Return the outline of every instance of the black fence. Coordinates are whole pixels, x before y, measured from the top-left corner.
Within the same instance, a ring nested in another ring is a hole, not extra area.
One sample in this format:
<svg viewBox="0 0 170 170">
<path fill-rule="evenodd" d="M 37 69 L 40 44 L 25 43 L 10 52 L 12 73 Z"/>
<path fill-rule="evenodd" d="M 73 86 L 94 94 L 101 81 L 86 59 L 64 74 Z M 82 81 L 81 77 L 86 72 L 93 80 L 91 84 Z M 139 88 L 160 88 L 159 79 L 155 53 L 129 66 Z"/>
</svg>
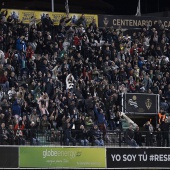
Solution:
<svg viewBox="0 0 170 170">
<path fill-rule="evenodd" d="M 31 136 L 30 130 L 24 130 L 23 132 L 24 136 L 20 136 L 16 134 L 13 138 L 13 142 L 11 142 L 11 137 L 10 140 L 6 140 L 0 145 L 45 145 L 64 146 L 68 146 L 64 142 L 64 131 L 62 130 L 51 130 L 43 131 L 35 130 L 34 132 L 34 136 Z M 144 131 L 140 131 L 138 132 L 134 131 L 134 138 L 133 138 L 137 143 L 138 145 L 143 147 L 147 146 L 160 147 L 169 147 L 169 138 L 170 134 L 169 132 L 155 131 L 151 133 L 152 132 Z M 126 139 L 126 135 L 127 130 L 121 130 L 117 129 L 119 130 L 107 130 L 105 137 L 104 137 L 102 132 L 101 134 L 101 138 L 104 142 L 104 146 L 119 146 L 117 147 L 131 146 L 127 143 Z M 79 130 L 72 130 L 70 131 L 72 139 L 74 139 L 74 140 L 76 144 L 75 146 L 81 146 L 80 140 L 77 137 L 78 132 L 79 134 Z M 91 136 L 90 135 L 86 137 L 89 142 L 88 146 L 94 146 L 96 145 Z M 70 146 L 74 145 L 70 141 L 69 145 Z"/>
</svg>

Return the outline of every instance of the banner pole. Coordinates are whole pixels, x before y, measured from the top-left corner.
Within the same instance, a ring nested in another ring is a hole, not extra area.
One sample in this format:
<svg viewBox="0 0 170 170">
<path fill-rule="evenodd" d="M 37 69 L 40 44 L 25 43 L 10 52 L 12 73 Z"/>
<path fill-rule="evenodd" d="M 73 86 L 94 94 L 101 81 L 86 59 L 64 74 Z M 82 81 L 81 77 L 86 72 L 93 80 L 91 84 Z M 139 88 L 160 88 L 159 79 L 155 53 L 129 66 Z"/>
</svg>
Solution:
<svg viewBox="0 0 170 170">
<path fill-rule="evenodd" d="M 69 11 L 68 0 L 65 1 L 65 8 L 67 17 L 69 15 Z"/>
<path fill-rule="evenodd" d="M 54 12 L 54 0 L 51 0 L 51 2 L 52 12 Z"/>
</svg>

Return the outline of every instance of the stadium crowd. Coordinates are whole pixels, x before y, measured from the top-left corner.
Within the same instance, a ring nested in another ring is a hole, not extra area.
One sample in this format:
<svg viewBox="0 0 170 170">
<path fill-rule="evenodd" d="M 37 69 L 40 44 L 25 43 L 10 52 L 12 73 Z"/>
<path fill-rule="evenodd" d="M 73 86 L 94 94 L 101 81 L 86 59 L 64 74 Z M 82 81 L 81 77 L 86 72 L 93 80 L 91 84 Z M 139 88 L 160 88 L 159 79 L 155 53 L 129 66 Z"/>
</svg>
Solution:
<svg viewBox="0 0 170 170">
<path fill-rule="evenodd" d="M 38 128 L 44 134 L 49 130 L 56 132 L 62 130 L 64 135 L 63 140 L 64 144 L 69 145 L 71 141 L 74 146 L 78 140 L 81 145 L 89 145 L 89 134 L 93 139 L 94 145 L 103 146 L 105 142 L 110 140 L 107 136 L 107 130 L 122 129 L 120 118 L 121 104 L 120 94 L 129 92 L 134 93 L 139 93 L 160 94 L 160 113 L 163 115 L 170 112 L 170 40 L 170 29 L 164 26 L 160 19 L 155 25 L 151 26 L 147 24 L 131 34 L 126 31 L 126 35 L 121 28 L 98 28 L 95 18 L 88 26 L 84 13 L 74 24 L 74 20 L 68 16 L 64 17 L 60 20 L 60 24 L 56 27 L 48 14 L 42 15 L 40 22 L 33 16 L 28 25 L 22 23 L 14 12 L 10 16 L 6 17 L 8 11 L 1 11 L 0 30 L 0 85 L 1 89 L 0 96 L 0 144 L 24 144 L 26 140 L 30 140 L 30 144 L 39 143 L 35 132 Z M 162 131 L 167 131 L 168 127 L 162 125 L 153 128 Z M 165 118 L 158 123 L 168 123 Z M 79 133 L 72 133 L 72 129 L 79 130 Z"/>
</svg>

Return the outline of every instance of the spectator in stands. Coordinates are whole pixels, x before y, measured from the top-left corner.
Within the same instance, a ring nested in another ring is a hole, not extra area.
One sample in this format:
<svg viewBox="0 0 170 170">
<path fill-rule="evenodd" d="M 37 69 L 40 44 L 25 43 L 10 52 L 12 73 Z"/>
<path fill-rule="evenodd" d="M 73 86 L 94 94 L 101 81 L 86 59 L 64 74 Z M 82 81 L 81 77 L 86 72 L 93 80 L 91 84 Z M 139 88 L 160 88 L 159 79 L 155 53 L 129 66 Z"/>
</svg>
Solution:
<svg viewBox="0 0 170 170">
<path fill-rule="evenodd" d="M 41 19 L 40 24 L 32 24 L 35 18 L 30 22 L 30 26 L 21 23 L 18 19 L 18 14 L 14 12 L 8 17 L 7 23 L 1 22 L 3 29 L 0 33 L 0 47 L 2 51 L 0 57 L 0 82 L 2 89 L 9 92 L 5 94 L 1 92 L 0 102 L 3 112 L 12 108 L 12 114 L 17 115 L 17 119 L 24 116 L 23 111 L 28 115 L 29 121 L 41 124 L 45 113 L 47 121 L 49 118 L 51 127 L 54 123 L 52 115 L 54 107 L 53 103 L 57 104 L 56 117 L 57 129 L 66 129 L 64 120 L 69 115 L 71 119 L 67 123 L 74 124 L 78 128 L 82 123 L 89 130 L 96 122 L 105 136 L 107 129 L 107 122 L 109 122 L 112 115 L 109 111 L 114 104 L 117 109 L 115 113 L 119 113 L 120 103 L 119 93 L 135 92 L 140 93 L 160 94 L 161 107 L 168 113 L 170 110 L 170 100 L 169 89 L 170 78 L 169 73 L 170 69 L 169 55 L 170 57 L 169 33 L 160 23 L 151 27 L 148 22 L 140 31 L 140 33 L 132 31 L 126 35 L 121 29 L 105 28 L 98 28 L 95 19 L 88 26 L 84 13 L 75 23 L 75 25 L 71 24 L 72 18 L 64 17 L 60 20 L 59 29 L 54 29 L 53 23 L 48 14 L 44 14 Z M 114 122 L 119 122 L 116 126 L 120 128 L 121 116 L 115 116 L 119 118 Z M 97 110 L 100 114 L 94 112 L 94 105 L 100 103 L 99 108 L 97 105 Z M 32 107 L 37 109 L 35 113 L 28 109 Z M 5 120 L 10 124 L 12 121 L 12 117 Z M 67 130 L 73 135 L 72 125 L 70 125 L 71 131 Z M 21 97 L 20 103 L 15 101 Z M 43 94 L 47 93 L 45 99 Z M 35 129 L 40 127 L 32 126 Z M 23 91 L 20 86 L 24 86 Z M 71 79 L 68 75 L 71 75 Z"/>
<path fill-rule="evenodd" d="M 110 129 L 111 130 L 115 130 L 116 128 L 116 124 L 115 120 L 116 116 L 115 114 L 115 110 L 112 109 L 108 111 L 109 116 L 108 121 Z"/>
<path fill-rule="evenodd" d="M 8 141 L 9 145 L 14 145 L 15 143 L 15 135 L 14 128 L 12 124 L 10 124 L 8 128 Z"/>
<path fill-rule="evenodd" d="M 18 83 L 16 78 L 15 73 L 16 72 L 12 71 L 9 77 L 9 88 L 15 87 L 16 89 L 18 87 Z"/>
<path fill-rule="evenodd" d="M 35 108 L 33 108 L 30 114 L 30 121 L 36 123 L 34 124 L 39 124 L 40 122 L 39 114 L 37 109 Z"/>
<path fill-rule="evenodd" d="M 92 25 L 95 32 L 97 30 L 97 26 L 96 19 L 93 19 L 91 23 L 90 22 L 89 27 L 90 29 Z"/>
<path fill-rule="evenodd" d="M 85 128 L 84 125 L 80 125 L 80 129 L 78 131 L 77 139 L 79 142 L 81 146 L 88 146 L 89 144 L 88 136 L 89 138 L 88 132 Z"/>
<path fill-rule="evenodd" d="M 42 117 L 44 115 L 49 116 L 48 108 L 49 104 L 49 98 L 47 93 L 44 94 L 43 92 L 43 95 L 38 99 L 38 103 L 41 114 Z"/>
<path fill-rule="evenodd" d="M 144 85 L 145 90 L 147 93 L 149 89 L 150 89 L 152 85 L 152 80 L 151 80 L 149 75 L 146 75 L 144 78 L 143 82 L 142 82 Z"/>
<path fill-rule="evenodd" d="M 159 88 L 156 82 L 154 82 L 153 87 L 152 85 L 151 89 L 154 94 L 158 94 L 159 92 Z"/>
<path fill-rule="evenodd" d="M 7 92 L 9 90 L 9 86 L 8 75 L 7 71 L 4 71 L 3 75 L 1 76 L 0 77 L 0 84 L 2 85 L 4 92 Z"/>
<path fill-rule="evenodd" d="M 136 142 L 138 146 L 143 146 L 142 141 L 143 141 L 142 134 L 138 125 L 135 129 L 134 134 L 134 139 Z"/>
<path fill-rule="evenodd" d="M 170 122 L 169 124 L 168 119 L 166 119 L 162 121 L 160 125 L 160 127 L 162 134 L 162 146 L 164 147 L 166 147 L 164 146 L 169 147 L 169 128 Z"/>
<path fill-rule="evenodd" d="M 106 132 L 107 124 L 105 114 L 101 108 L 99 107 L 99 103 L 97 103 L 94 107 L 94 112 L 97 118 L 97 120 L 98 128 L 99 128 L 102 133 L 103 131 L 103 138 L 105 141 L 106 137 Z"/>
<path fill-rule="evenodd" d="M 104 142 L 102 132 L 99 130 L 98 125 L 94 124 L 93 128 L 91 129 L 89 133 L 90 133 L 90 137 L 93 145 L 102 146 L 104 146 Z"/>
<path fill-rule="evenodd" d="M 125 134 L 125 142 L 130 146 L 137 147 L 138 145 L 134 138 L 134 134 L 133 125 L 130 124 L 129 128 L 126 129 Z"/>
<path fill-rule="evenodd" d="M 3 122 L 1 122 L 0 131 L 0 145 L 6 145 L 8 140 L 8 132 L 6 126 L 5 128 L 5 123 Z"/>
<path fill-rule="evenodd" d="M 149 122 L 151 121 L 147 121 L 143 126 L 146 132 L 146 146 L 153 146 L 153 133 L 154 129 L 152 124 Z"/>
<path fill-rule="evenodd" d="M 40 143 L 40 141 L 37 135 L 37 132 L 38 128 L 37 128 L 39 125 L 39 120 L 38 122 L 36 121 L 37 122 L 31 121 L 30 124 L 29 134 L 30 136 L 29 135 L 30 141 L 30 145 L 39 145 Z"/>
<path fill-rule="evenodd" d="M 49 129 L 51 129 L 50 125 L 50 121 L 49 123 L 48 118 L 46 114 L 42 115 L 42 116 L 40 124 L 41 122 L 40 127 L 40 128 L 44 135 L 45 134 L 46 134 Z M 35 122 L 34 123 L 35 125 Z"/>
<path fill-rule="evenodd" d="M 162 132 L 160 128 L 160 126 L 158 123 L 156 130 L 155 128 L 156 138 L 156 142 L 158 147 L 161 147 L 162 145 Z"/>
<path fill-rule="evenodd" d="M 25 145 L 25 138 L 23 134 L 23 133 L 25 126 L 22 120 L 21 122 L 17 119 L 16 118 L 14 127 L 15 135 L 15 144 L 18 145 Z"/>
<path fill-rule="evenodd" d="M 51 32 L 52 31 L 53 23 L 53 22 L 50 17 L 49 14 L 45 14 L 47 15 L 43 18 L 42 23 L 43 27 L 43 31 L 50 31 Z"/>
<path fill-rule="evenodd" d="M 16 42 L 16 50 L 18 50 L 20 52 L 25 52 L 26 50 L 26 45 L 24 41 L 24 36 L 20 36 L 20 38 L 19 36 Z"/>
<path fill-rule="evenodd" d="M 68 117 L 67 119 L 63 133 L 65 134 L 63 134 L 64 136 L 63 135 L 64 145 L 69 146 L 70 144 L 71 141 L 72 143 L 72 145 L 75 146 L 76 144 L 76 140 L 72 135 L 72 129 L 71 131 L 72 127 L 73 124 L 70 123 Z"/>
<path fill-rule="evenodd" d="M 85 30 L 87 26 L 85 15 L 86 14 L 82 14 L 78 20 L 77 19 L 76 25 L 80 26 L 82 23 L 82 25 L 84 28 Z"/>
<path fill-rule="evenodd" d="M 21 116 L 21 112 L 20 99 L 15 99 L 15 100 L 12 105 L 12 114 L 16 120 L 20 120 L 19 119 Z"/>
</svg>

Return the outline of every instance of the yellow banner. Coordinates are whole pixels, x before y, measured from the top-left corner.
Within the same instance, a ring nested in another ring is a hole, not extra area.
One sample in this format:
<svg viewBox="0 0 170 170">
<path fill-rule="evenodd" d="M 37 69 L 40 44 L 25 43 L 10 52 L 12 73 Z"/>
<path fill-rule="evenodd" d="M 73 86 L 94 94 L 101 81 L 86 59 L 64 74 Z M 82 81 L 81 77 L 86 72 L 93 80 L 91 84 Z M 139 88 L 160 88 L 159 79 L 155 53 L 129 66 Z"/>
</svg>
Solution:
<svg viewBox="0 0 170 170">
<path fill-rule="evenodd" d="M 54 23 L 54 25 L 59 25 L 60 21 L 64 16 L 65 18 L 65 13 L 55 13 L 51 12 L 49 13 L 50 17 Z"/>
<path fill-rule="evenodd" d="M 64 17 L 67 15 L 64 13 L 55 12 L 39 11 L 24 10 L 8 9 L 8 13 L 7 18 L 10 15 L 15 18 L 19 19 L 21 21 L 26 24 L 29 24 L 31 17 L 33 16 L 37 19 L 41 19 L 43 17 L 47 14 L 49 14 L 50 17 L 54 23 L 54 25 L 59 25 L 59 23 L 62 17 Z M 98 24 L 98 17 L 97 15 L 89 14 L 85 14 L 85 18 L 87 23 L 87 26 L 91 23 L 94 18 L 96 21 L 97 26 Z M 70 17 L 72 17 L 72 21 L 70 22 L 74 23 L 80 18 L 81 14 L 74 13 L 70 13 L 69 16 Z"/>
</svg>

